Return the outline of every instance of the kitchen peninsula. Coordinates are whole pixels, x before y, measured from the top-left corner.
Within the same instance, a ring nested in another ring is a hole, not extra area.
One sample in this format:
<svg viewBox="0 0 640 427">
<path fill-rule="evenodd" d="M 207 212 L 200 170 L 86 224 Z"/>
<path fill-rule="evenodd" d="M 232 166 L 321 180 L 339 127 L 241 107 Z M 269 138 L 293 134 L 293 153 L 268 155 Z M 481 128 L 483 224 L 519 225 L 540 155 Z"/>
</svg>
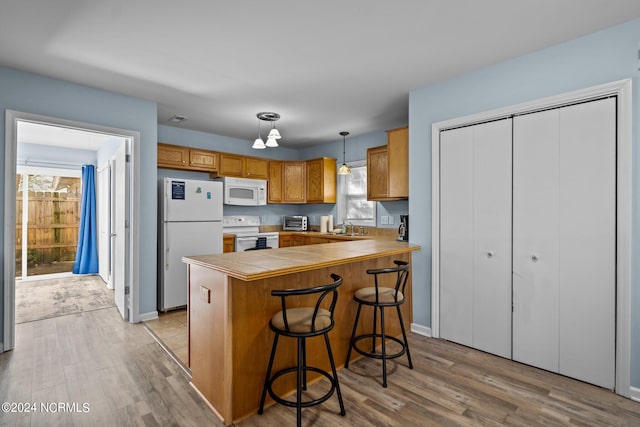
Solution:
<svg viewBox="0 0 640 427">
<path fill-rule="evenodd" d="M 352 297 L 357 289 L 373 285 L 372 278 L 366 273 L 366 269 L 390 267 L 396 259 L 411 262 L 411 252 L 420 249 L 418 245 L 385 239 L 362 240 L 246 252 L 184 257 L 183 261 L 188 265 L 188 294 L 189 366 L 192 372 L 192 383 L 225 423 L 229 425 L 257 412 L 273 336 L 268 324 L 271 317 L 281 309 L 280 299 L 270 296 L 271 289 L 304 288 L 330 283 L 330 273 L 341 275 L 345 282 L 338 288 L 339 296 L 335 312 L 336 325 L 329 335 L 336 364 L 340 367 L 344 364 L 356 310 Z M 282 339 L 273 370 L 295 365 L 296 351 L 295 340 Z M 311 339 L 307 345 L 308 365 L 329 369 L 323 341 Z M 274 385 L 276 393 L 285 394 L 295 390 L 295 375 L 287 375 Z M 410 275 L 402 311 L 408 329 L 412 319 L 411 276 Z M 395 316 L 390 316 L 386 325 L 388 334 L 400 335 L 400 328 Z M 359 328 L 359 334 L 371 329 L 371 317 L 364 311 Z"/>
</svg>

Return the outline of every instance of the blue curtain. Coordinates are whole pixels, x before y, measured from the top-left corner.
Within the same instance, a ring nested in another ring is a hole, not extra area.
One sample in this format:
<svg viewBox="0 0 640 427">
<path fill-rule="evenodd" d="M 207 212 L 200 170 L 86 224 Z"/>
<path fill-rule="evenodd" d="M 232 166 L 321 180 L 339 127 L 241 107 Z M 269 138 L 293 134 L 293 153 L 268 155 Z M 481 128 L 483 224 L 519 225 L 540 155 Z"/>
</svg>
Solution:
<svg viewBox="0 0 640 427">
<path fill-rule="evenodd" d="M 82 197 L 81 212 L 78 243 L 73 272 L 75 274 L 93 274 L 98 273 L 97 234 L 96 211 L 95 180 L 94 165 L 86 165 L 82 167 Z"/>
</svg>

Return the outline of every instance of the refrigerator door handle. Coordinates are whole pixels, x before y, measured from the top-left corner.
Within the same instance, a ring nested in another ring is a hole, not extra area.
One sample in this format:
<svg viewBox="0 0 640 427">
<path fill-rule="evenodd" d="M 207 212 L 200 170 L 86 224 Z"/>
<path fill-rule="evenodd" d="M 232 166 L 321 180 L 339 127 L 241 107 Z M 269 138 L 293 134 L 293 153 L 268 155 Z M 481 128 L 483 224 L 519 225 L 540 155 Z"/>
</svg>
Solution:
<svg viewBox="0 0 640 427">
<path fill-rule="evenodd" d="M 163 245 L 164 251 L 165 253 L 163 254 L 164 258 L 165 270 L 169 270 L 169 252 L 170 250 L 168 242 L 168 226 L 167 222 L 164 222 L 163 227 L 164 227 L 163 240 Z"/>
</svg>

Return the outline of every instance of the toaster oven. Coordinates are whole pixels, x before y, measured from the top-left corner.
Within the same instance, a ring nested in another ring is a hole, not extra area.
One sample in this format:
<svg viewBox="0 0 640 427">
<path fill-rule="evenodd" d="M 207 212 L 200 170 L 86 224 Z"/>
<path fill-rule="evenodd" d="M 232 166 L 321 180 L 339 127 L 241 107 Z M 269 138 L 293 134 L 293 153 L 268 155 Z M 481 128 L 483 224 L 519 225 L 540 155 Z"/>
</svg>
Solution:
<svg viewBox="0 0 640 427">
<path fill-rule="evenodd" d="M 306 231 L 308 226 L 308 216 L 301 216 L 297 215 L 295 216 L 284 216 L 283 221 L 283 231 Z"/>
</svg>

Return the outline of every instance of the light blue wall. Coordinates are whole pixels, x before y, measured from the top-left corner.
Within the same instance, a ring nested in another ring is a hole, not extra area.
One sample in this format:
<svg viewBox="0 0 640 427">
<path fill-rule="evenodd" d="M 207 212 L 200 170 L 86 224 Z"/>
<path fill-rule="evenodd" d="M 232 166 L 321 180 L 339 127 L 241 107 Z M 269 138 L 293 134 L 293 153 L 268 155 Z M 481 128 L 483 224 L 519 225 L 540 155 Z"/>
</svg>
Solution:
<svg viewBox="0 0 640 427">
<path fill-rule="evenodd" d="M 141 140 L 140 153 L 142 161 L 139 171 L 142 191 L 139 196 L 141 211 L 139 259 L 140 263 L 139 294 L 140 300 L 139 309 L 141 313 L 156 311 L 156 191 L 144 191 L 145 188 L 155 188 L 156 176 L 157 107 L 155 103 L 143 100 L 11 69 L 0 67 L 0 135 L 5 135 L 5 110 L 7 109 L 140 132 Z M 4 280 L 0 289 L 0 330 L 2 330 L 4 287 Z M 0 252 L 4 259 L 4 229 L 0 229 Z M 1 195 L 0 204 L 4 224 L 4 184 L 0 188 Z M 0 175 L 5 176 L 4 150 L 2 150 L 2 159 L 0 163 Z M 4 275 L 4 266 L 0 263 L 0 278 Z"/>
<path fill-rule="evenodd" d="M 637 258 L 640 241 L 639 191 L 640 142 L 638 135 L 638 127 L 640 106 L 638 49 L 640 45 L 640 19 L 618 26 L 437 84 L 415 90 L 410 93 L 410 191 L 411 241 L 421 245 L 424 249 L 414 254 L 413 270 L 414 322 L 426 326 L 431 326 L 431 142 L 431 123 L 476 113 L 631 77 L 633 89 L 633 198 L 632 249 L 633 259 L 631 309 L 631 385 L 640 388 L 640 263 Z"/>
</svg>

